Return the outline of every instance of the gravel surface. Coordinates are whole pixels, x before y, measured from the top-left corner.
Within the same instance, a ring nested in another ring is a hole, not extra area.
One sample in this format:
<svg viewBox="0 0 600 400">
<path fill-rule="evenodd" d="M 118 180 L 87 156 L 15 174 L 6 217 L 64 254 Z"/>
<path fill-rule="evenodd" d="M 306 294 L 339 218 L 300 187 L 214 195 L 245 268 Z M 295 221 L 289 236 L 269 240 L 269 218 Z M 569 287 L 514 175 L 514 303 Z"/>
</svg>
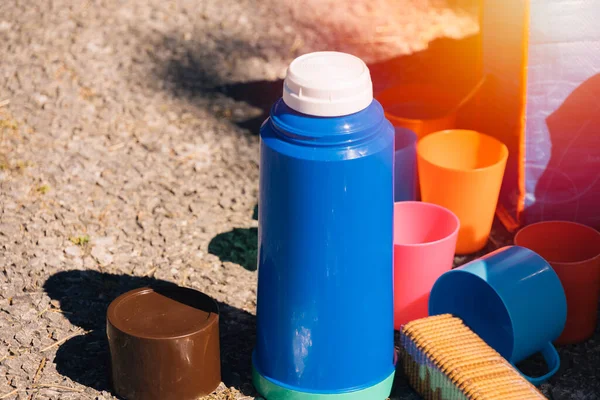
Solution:
<svg viewBox="0 0 600 400">
<path fill-rule="evenodd" d="M 0 399 L 116 399 L 110 388 L 104 322 L 106 307 L 120 292 L 162 280 L 196 288 L 219 300 L 222 312 L 223 383 L 211 399 L 253 399 L 255 394 L 250 383 L 250 352 L 253 346 L 256 297 L 256 209 L 258 169 L 257 129 L 269 104 L 279 95 L 285 67 L 294 57 L 308 51 L 328 49 L 350 51 L 373 63 L 427 48 L 427 42 L 441 36 L 460 38 L 478 31 L 473 17 L 434 0 L 372 0 L 339 6 L 340 1 L 162 0 L 50 0 L 43 2 L 4 0 L 0 1 L 0 332 Z M 600 341 L 563 350 L 562 356 L 573 361 L 546 391 L 555 388 L 556 399 L 596 399 Z M 394 399 L 416 399 L 400 378 Z"/>
</svg>

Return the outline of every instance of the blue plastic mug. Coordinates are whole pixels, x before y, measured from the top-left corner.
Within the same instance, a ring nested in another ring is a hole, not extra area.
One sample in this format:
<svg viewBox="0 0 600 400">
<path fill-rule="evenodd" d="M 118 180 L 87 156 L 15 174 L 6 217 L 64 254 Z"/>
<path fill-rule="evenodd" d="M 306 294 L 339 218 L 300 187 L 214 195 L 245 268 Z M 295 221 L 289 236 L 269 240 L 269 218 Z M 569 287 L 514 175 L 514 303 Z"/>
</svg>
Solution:
<svg viewBox="0 0 600 400">
<path fill-rule="evenodd" d="M 459 318 L 493 348 L 514 365 L 536 353 L 541 352 L 550 371 L 541 377 L 530 377 L 520 373 L 535 386 L 543 383 L 556 373 L 560 365 L 560 358 L 552 342 L 559 337 L 565 325 L 567 312 L 566 298 L 560 279 L 550 265 L 538 254 L 528 249 L 517 246 L 508 246 L 495 251 L 442 275 L 433 286 L 429 300 L 429 315 L 436 315 L 450 313 Z"/>
<path fill-rule="evenodd" d="M 394 202 L 405 201 L 413 201 L 417 200 L 417 166 L 416 151 L 417 135 L 410 129 L 399 127 L 395 127 L 395 142 L 394 165 Z"/>
</svg>

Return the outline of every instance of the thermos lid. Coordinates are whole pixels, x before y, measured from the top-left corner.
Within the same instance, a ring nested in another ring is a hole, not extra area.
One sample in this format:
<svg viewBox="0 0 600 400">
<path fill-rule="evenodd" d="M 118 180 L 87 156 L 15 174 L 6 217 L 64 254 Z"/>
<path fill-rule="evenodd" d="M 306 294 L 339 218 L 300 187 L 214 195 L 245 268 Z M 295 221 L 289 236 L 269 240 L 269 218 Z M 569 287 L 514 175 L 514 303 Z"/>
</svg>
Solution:
<svg viewBox="0 0 600 400">
<path fill-rule="evenodd" d="M 107 334 L 111 355 L 112 379 L 115 392 L 121 397 L 127 400 L 190 400 L 205 396 L 214 391 L 221 382 L 219 332 L 219 315 L 217 303 L 207 295 L 189 288 L 174 286 L 140 288 L 126 293 L 113 300 L 107 311 Z"/>
<path fill-rule="evenodd" d="M 358 112 L 369 106 L 373 99 L 373 89 L 369 70 L 366 64 L 359 58 L 350 54 L 330 51 L 308 53 L 297 58 L 289 65 L 284 83 L 283 94 L 283 101 L 294 110 L 308 115 L 329 117 L 342 116 Z"/>
</svg>

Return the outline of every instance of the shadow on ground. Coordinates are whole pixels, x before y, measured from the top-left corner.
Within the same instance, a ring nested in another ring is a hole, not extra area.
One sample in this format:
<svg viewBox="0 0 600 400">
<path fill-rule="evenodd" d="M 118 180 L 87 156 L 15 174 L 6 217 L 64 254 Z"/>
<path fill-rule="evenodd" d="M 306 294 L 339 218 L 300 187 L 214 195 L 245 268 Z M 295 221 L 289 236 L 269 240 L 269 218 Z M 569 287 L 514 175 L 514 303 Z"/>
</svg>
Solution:
<svg viewBox="0 0 600 400">
<path fill-rule="evenodd" d="M 218 256 L 221 261 L 226 262 L 232 262 L 240 265 L 248 271 L 257 271 L 257 252 L 258 232 L 257 228 L 236 228 L 231 231 L 219 234 L 213 238 L 209 244 L 208 249 L 209 253 Z"/>
<path fill-rule="evenodd" d="M 269 115 L 271 106 L 281 97 L 283 86 L 283 80 L 268 81 L 264 80 L 245 83 L 238 83 L 222 85 L 211 87 L 197 87 L 188 84 L 188 79 L 183 77 L 189 76 L 189 73 L 183 73 L 190 68 L 174 59 L 169 68 L 170 78 L 181 91 L 191 98 L 204 97 L 210 99 L 213 104 L 215 115 L 221 118 L 228 119 L 239 127 L 247 130 L 254 135 L 258 135 L 262 124 Z"/>
<path fill-rule="evenodd" d="M 249 130 L 252 134 L 258 134 L 262 124 L 269 115 L 271 106 L 281 97 L 283 88 L 283 80 L 277 80 L 275 81 L 256 81 L 248 83 L 244 83 L 220 86 L 216 89 L 224 95 L 236 101 L 246 103 L 260 110 L 260 113 L 253 117 L 236 122 L 239 127 Z"/>
<path fill-rule="evenodd" d="M 61 309 L 71 323 L 89 332 L 71 339 L 61 345 L 54 360 L 56 364 L 58 372 L 79 383 L 101 391 L 111 391 L 110 376 L 110 359 L 106 333 L 106 312 L 111 301 L 120 295 L 130 290 L 142 287 L 176 286 L 169 282 L 147 277 L 138 277 L 105 273 L 94 271 L 71 270 L 54 274 L 45 282 L 44 289 L 49 297 L 60 302 Z M 251 354 L 255 339 L 255 317 L 249 313 L 218 301 L 220 312 L 220 328 L 222 371 L 223 382 L 229 387 L 236 387 L 245 394 L 250 395 L 254 393 L 251 383 Z"/>
<path fill-rule="evenodd" d="M 185 49 L 172 54 L 171 58 L 157 60 L 157 78 L 165 82 L 166 86 L 174 97 L 187 99 L 196 106 L 205 107 L 216 117 L 233 123 L 255 135 L 259 133 L 260 126 L 268 116 L 271 105 L 282 95 L 283 80 L 264 80 L 248 82 L 232 83 L 225 74 L 231 67 L 230 62 L 270 56 L 264 50 L 270 47 L 264 43 L 260 46 L 237 39 L 217 41 L 214 50 L 193 41 L 183 42 L 173 37 L 166 37 L 157 43 L 158 47 L 168 49 Z M 274 49 L 285 48 L 284 43 L 270 43 Z"/>
</svg>

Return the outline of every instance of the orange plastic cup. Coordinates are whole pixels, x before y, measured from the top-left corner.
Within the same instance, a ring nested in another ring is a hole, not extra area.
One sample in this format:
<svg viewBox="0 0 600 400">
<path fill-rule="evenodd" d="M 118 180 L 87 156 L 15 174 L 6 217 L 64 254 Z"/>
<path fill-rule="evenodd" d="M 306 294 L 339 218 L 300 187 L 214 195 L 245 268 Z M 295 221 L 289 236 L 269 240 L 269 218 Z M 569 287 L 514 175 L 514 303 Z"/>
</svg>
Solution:
<svg viewBox="0 0 600 400">
<path fill-rule="evenodd" d="M 418 167 L 422 201 L 437 204 L 450 210 L 459 217 L 460 225 L 456 250 L 456 254 L 469 254 L 479 251 L 486 245 L 491 229 L 508 156 L 508 149 L 502 142 L 490 136 L 472 130 L 446 130 L 427 135 L 417 143 Z"/>
<path fill-rule="evenodd" d="M 561 221 L 545 221 L 526 226 L 517 233 L 514 239 L 515 244 L 533 250 L 549 262 L 559 277 L 563 286 L 567 300 L 567 318 L 564 330 L 555 343 L 561 344 L 572 344 L 582 342 L 593 336 L 598 320 L 598 304 L 600 297 L 600 233 L 591 227 L 573 222 Z"/>
<path fill-rule="evenodd" d="M 406 84 L 392 87 L 381 92 L 376 97 L 383 107 L 387 119 L 396 127 L 403 127 L 412 130 L 420 138 L 430 133 L 442 130 L 455 128 L 459 99 L 431 85 Z"/>
</svg>

